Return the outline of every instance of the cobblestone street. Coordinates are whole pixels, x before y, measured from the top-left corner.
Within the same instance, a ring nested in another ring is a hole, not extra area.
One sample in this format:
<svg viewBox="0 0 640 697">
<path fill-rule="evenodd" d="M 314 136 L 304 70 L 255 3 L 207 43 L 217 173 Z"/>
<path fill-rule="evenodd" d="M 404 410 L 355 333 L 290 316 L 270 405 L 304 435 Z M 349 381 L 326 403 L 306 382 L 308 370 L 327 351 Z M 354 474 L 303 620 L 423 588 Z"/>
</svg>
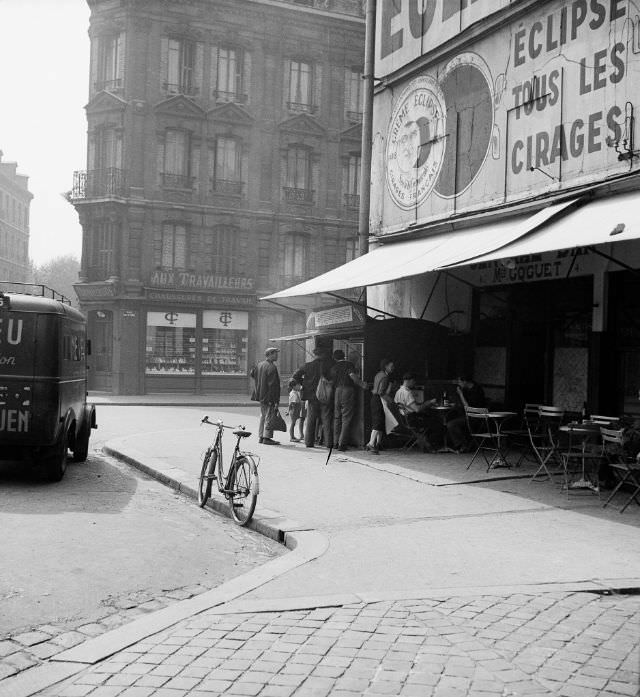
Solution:
<svg viewBox="0 0 640 697">
<path fill-rule="evenodd" d="M 503 597 L 484 595 L 438 599 L 400 600 L 302 610 L 253 612 L 230 614 L 202 613 L 127 649 L 65 682 L 41 693 L 42 697 L 201 697 L 224 694 L 265 697 L 314 696 L 400 695 L 410 697 L 486 697 L 502 695 L 557 695 L 562 697 L 633 696 L 639 694 L 640 646 L 640 600 L 638 596 L 553 592 L 536 595 L 518 594 Z"/>
</svg>

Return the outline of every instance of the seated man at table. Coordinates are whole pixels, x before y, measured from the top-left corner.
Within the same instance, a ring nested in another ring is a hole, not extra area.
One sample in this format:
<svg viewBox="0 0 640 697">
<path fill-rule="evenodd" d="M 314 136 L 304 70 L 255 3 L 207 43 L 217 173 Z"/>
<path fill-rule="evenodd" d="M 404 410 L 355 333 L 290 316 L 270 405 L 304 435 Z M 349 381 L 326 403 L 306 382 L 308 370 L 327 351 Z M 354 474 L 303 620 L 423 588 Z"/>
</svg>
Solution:
<svg viewBox="0 0 640 697">
<path fill-rule="evenodd" d="M 457 401 L 456 405 L 447 418 L 447 433 L 448 441 L 452 449 L 459 451 L 465 451 L 470 447 L 471 441 L 464 410 L 465 407 L 486 407 L 487 403 L 484 392 L 481 386 L 475 382 L 472 376 L 468 375 L 458 378 L 456 391 L 457 395 Z"/>
<path fill-rule="evenodd" d="M 442 422 L 434 415 L 429 413 L 428 409 L 436 404 L 436 399 L 432 399 L 419 402 L 416 395 L 415 388 L 415 377 L 410 373 L 403 374 L 403 381 L 402 385 L 396 392 L 394 398 L 394 402 L 402 407 L 403 411 L 406 415 L 409 423 L 412 427 L 419 428 L 424 428 L 428 439 L 432 447 L 437 448 L 442 444 L 444 436 Z"/>
</svg>

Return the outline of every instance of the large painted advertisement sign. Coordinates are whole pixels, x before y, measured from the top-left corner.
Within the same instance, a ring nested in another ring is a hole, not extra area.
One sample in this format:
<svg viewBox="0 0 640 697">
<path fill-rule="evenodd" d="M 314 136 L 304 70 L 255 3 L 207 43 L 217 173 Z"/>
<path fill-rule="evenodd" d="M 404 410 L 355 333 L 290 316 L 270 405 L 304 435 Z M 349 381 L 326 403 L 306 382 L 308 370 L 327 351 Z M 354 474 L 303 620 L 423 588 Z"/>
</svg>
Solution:
<svg viewBox="0 0 640 697">
<path fill-rule="evenodd" d="M 637 165 L 639 158 L 630 157 L 634 132 L 633 108 L 640 105 L 640 21 L 629 15 L 626 0 L 561 0 L 536 4 L 536 10 L 407 81 L 380 91 L 375 97 L 372 184 L 371 230 L 376 234 L 398 231 L 412 224 L 428 222 L 509 202 L 622 173 Z M 399 3 L 410 14 L 416 3 Z"/>
</svg>

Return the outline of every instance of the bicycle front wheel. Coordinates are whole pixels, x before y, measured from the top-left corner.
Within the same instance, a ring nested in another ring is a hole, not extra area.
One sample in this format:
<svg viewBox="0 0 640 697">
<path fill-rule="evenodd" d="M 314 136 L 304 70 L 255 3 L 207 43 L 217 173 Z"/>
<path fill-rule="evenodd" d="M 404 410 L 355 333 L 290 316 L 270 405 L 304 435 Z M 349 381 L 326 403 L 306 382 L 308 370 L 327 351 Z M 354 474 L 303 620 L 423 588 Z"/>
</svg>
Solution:
<svg viewBox="0 0 640 697">
<path fill-rule="evenodd" d="M 242 454 L 237 457 L 230 470 L 227 482 L 227 495 L 233 520 L 241 526 L 247 525 L 253 517 L 259 491 L 259 480 L 256 462 L 251 455 Z"/>
<path fill-rule="evenodd" d="M 204 456 L 200 474 L 198 489 L 198 505 L 203 508 L 211 495 L 212 486 L 212 482 L 215 477 L 215 472 L 218 454 L 216 448 L 208 448 Z"/>
</svg>

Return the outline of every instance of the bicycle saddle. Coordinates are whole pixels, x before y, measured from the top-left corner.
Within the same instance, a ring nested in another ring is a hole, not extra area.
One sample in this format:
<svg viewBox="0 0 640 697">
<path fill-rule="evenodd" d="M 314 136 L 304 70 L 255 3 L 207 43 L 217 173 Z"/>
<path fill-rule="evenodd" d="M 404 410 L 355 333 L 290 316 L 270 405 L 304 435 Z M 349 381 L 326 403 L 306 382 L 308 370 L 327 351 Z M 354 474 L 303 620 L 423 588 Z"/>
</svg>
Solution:
<svg viewBox="0 0 640 697">
<path fill-rule="evenodd" d="M 233 431 L 233 434 L 242 438 L 250 437 L 251 433 L 251 432 L 245 430 L 239 429 Z"/>
</svg>

